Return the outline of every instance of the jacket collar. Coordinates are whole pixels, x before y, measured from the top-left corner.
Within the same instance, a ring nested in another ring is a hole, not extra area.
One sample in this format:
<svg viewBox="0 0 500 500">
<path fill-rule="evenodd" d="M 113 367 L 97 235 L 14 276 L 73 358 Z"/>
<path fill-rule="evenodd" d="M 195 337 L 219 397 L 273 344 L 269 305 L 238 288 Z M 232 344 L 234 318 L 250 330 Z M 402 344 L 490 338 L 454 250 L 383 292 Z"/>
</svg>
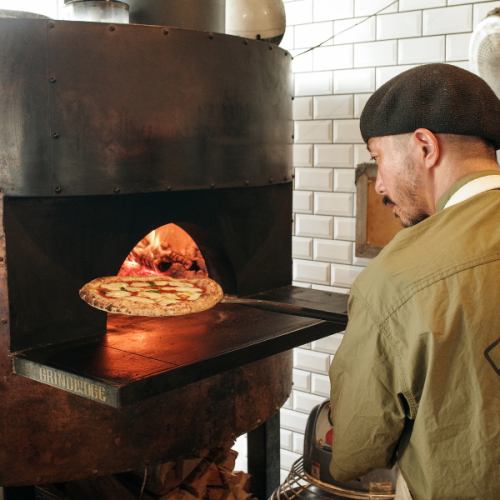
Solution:
<svg viewBox="0 0 500 500">
<path fill-rule="evenodd" d="M 475 195 L 491 189 L 496 189 L 500 188 L 500 171 L 491 169 L 471 174 L 461 178 L 446 191 L 440 198 L 437 205 L 437 212 L 438 212 L 455 204 L 465 200 Z"/>
</svg>

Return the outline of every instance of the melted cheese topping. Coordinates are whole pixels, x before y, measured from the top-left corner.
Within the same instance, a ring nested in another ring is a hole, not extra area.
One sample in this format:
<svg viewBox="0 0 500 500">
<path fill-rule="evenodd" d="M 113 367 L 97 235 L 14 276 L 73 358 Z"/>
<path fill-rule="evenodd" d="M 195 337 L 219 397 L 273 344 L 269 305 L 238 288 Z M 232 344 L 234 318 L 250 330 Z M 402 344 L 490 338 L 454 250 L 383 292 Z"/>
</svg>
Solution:
<svg viewBox="0 0 500 500">
<path fill-rule="evenodd" d="M 135 296 L 131 296 L 127 298 L 129 299 L 128 300 L 140 303 L 146 303 L 150 304 L 154 302 L 154 301 L 150 299 L 145 297 Z"/>
<path fill-rule="evenodd" d="M 109 291 L 105 293 L 106 297 L 115 298 L 122 298 L 131 296 L 131 293 L 127 291 L 122 290 L 119 290 L 115 291 Z"/>
<path fill-rule="evenodd" d="M 163 279 L 161 280 L 150 280 L 145 282 L 137 281 L 124 281 L 102 284 L 100 287 L 100 292 L 102 296 L 113 299 L 127 298 L 129 300 L 140 303 L 151 303 L 155 302 L 163 305 L 167 305 L 182 301 L 194 301 L 199 299 L 203 293 L 202 289 L 190 283 L 183 280 L 174 280 Z"/>
<path fill-rule="evenodd" d="M 124 288 L 128 288 L 128 284 L 124 282 L 116 282 L 112 283 L 106 283 L 101 285 L 100 287 L 106 290 L 114 291 L 115 290 L 121 290 Z"/>
</svg>

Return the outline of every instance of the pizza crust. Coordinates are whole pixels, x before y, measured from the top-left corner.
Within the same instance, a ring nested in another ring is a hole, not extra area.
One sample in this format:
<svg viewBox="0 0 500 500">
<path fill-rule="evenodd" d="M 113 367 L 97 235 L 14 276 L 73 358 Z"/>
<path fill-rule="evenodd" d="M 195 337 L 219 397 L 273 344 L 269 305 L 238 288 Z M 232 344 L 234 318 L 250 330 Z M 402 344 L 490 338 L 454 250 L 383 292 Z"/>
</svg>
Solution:
<svg viewBox="0 0 500 500">
<path fill-rule="evenodd" d="M 220 286 L 214 281 L 208 278 L 179 279 L 149 276 L 108 276 L 94 279 L 82 287 L 79 292 L 81 298 L 95 308 L 111 313 L 141 316 L 175 316 L 199 312 L 209 309 L 217 304 L 223 297 L 223 292 Z"/>
</svg>

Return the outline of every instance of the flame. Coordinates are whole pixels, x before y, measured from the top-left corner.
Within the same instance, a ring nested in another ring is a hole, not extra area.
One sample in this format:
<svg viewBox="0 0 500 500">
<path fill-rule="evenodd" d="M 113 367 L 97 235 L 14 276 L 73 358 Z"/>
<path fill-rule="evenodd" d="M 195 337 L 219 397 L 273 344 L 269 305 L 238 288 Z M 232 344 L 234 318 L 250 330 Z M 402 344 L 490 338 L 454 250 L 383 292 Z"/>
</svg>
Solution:
<svg viewBox="0 0 500 500">
<path fill-rule="evenodd" d="M 206 263 L 197 245 L 188 233 L 175 224 L 167 224 L 149 233 L 134 247 L 123 263 L 118 274 L 120 276 L 136 276 L 161 275 L 179 278 L 208 277 Z"/>
</svg>

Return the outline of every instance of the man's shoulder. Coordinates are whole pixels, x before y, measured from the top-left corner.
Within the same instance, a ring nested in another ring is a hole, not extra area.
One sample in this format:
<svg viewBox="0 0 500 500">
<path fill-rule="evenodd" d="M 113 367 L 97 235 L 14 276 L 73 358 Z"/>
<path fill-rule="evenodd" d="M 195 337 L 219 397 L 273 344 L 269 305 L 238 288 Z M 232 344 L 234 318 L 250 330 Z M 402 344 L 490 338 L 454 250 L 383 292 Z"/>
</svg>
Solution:
<svg viewBox="0 0 500 500">
<path fill-rule="evenodd" d="M 402 299 L 444 277 L 449 273 L 474 265 L 474 262 L 500 254 L 500 231 L 498 231 L 498 215 L 500 211 L 500 190 L 483 193 L 455 206 L 442 211 L 412 227 L 403 229 L 394 238 L 367 267 L 356 280 L 351 295 L 361 294 L 365 301 L 383 314 L 387 314 Z"/>
</svg>

